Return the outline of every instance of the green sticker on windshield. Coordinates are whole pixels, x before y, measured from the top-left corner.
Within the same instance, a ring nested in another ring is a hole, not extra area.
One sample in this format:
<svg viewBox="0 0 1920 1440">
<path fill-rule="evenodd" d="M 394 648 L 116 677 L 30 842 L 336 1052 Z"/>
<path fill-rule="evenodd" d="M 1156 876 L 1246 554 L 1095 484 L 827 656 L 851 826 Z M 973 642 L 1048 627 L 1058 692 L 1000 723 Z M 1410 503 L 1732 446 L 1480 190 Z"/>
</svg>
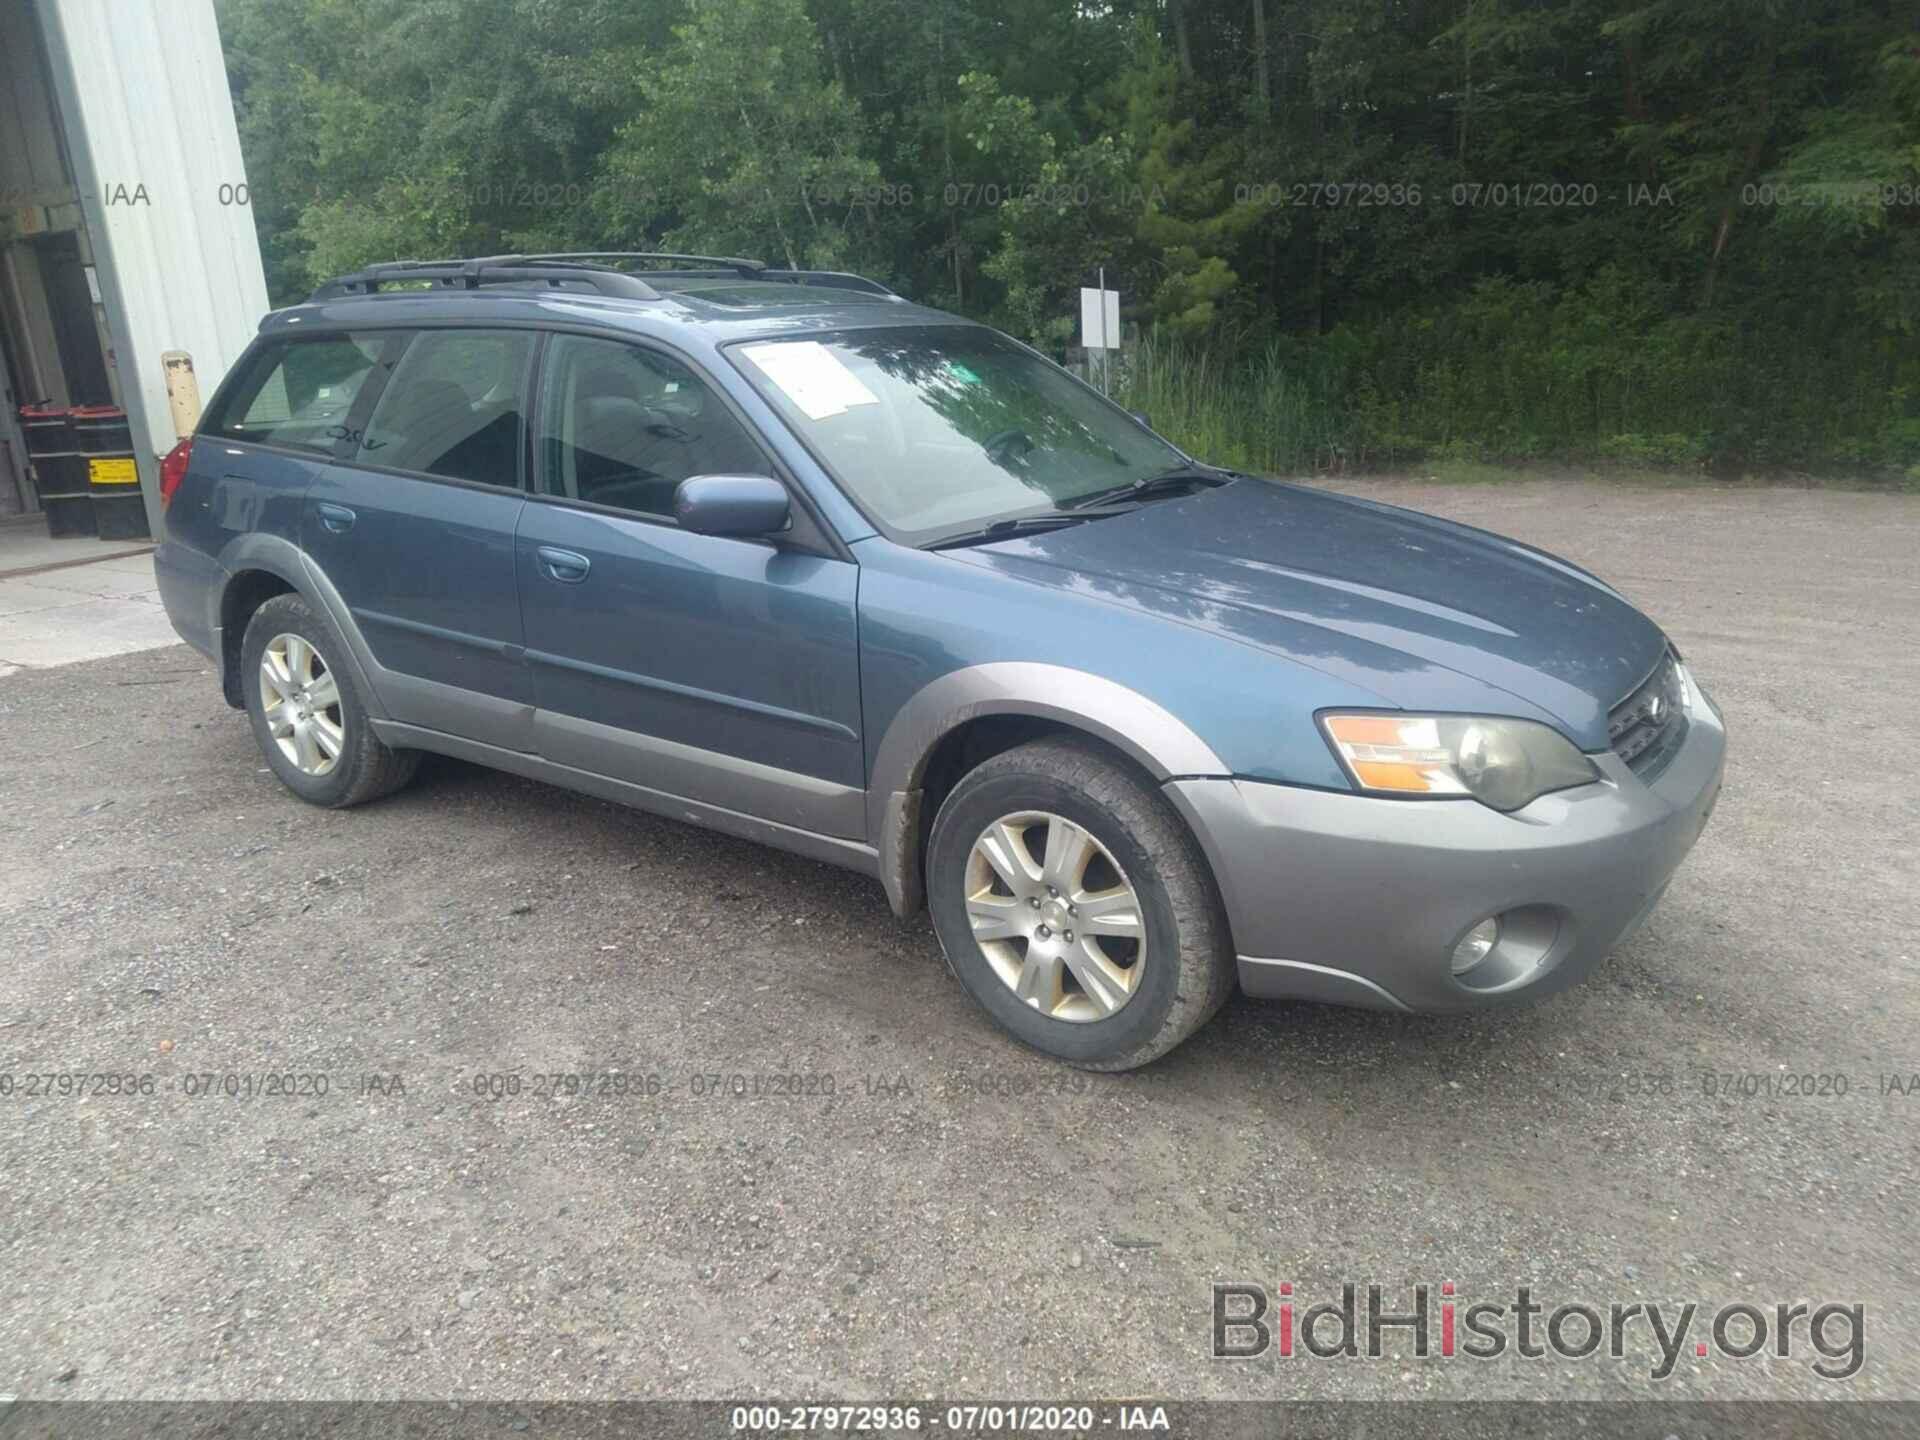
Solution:
<svg viewBox="0 0 1920 1440">
<path fill-rule="evenodd" d="M 979 375 L 966 366 L 955 361 L 949 360 L 944 364 L 948 373 L 965 385 L 976 385 L 981 383 Z"/>
</svg>

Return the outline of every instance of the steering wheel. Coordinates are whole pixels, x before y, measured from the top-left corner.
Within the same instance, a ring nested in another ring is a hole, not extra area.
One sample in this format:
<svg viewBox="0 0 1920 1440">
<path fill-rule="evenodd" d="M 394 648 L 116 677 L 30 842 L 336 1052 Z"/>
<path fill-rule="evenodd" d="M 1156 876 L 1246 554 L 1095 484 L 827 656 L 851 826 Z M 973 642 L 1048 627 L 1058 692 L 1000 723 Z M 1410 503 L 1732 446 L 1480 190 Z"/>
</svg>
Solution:
<svg viewBox="0 0 1920 1440">
<path fill-rule="evenodd" d="M 997 463 L 1013 457 L 1013 447 L 1018 443 L 1021 447 L 1018 453 L 1023 455 L 1032 453 L 1038 446 L 1025 431 L 1017 427 L 1001 431 L 982 442 L 982 447 L 987 456 Z"/>
</svg>

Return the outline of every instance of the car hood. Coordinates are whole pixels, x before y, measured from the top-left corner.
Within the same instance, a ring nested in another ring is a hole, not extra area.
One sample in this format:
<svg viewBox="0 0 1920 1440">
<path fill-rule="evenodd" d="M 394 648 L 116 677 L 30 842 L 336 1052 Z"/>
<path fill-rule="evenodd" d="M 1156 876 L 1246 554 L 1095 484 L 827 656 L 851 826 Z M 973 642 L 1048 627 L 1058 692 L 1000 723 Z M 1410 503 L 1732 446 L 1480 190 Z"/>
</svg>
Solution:
<svg viewBox="0 0 1920 1440">
<path fill-rule="evenodd" d="M 1341 678 L 1395 708 L 1519 715 L 1555 722 L 1584 749 L 1607 748 L 1607 713 L 1653 669 L 1668 644 L 1660 629 L 1605 583 L 1569 562 L 1503 537 L 1415 512 L 1299 486 L 1245 479 L 1182 499 L 1150 503 L 1121 516 L 948 553 L 1027 582 L 1084 594 L 1233 639 Z"/>
</svg>

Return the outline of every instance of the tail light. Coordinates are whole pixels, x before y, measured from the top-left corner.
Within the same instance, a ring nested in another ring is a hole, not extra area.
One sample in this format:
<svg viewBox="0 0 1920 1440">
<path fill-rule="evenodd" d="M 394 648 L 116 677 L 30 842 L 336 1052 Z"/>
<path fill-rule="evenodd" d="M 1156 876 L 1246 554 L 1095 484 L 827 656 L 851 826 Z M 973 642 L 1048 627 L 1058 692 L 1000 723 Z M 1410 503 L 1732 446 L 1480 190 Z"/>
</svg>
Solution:
<svg viewBox="0 0 1920 1440">
<path fill-rule="evenodd" d="M 169 506 L 188 471 L 192 447 L 192 437 L 180 441 L 162 460 L 160 471 L 159 493 L 163 509 Z"/>
</svg>

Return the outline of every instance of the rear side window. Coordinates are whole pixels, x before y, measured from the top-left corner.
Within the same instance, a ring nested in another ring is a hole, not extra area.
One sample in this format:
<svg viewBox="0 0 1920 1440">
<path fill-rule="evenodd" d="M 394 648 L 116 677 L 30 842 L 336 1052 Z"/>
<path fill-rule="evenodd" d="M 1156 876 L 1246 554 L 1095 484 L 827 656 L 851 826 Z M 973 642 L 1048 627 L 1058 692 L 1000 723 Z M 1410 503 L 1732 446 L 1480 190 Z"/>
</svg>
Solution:
<svg viewBox="0 0 1920 1440">
<path fill-rule="evenodd" d="M 372 334 L 304 337 L 273 342 L 256 351 L 233 392 L 223 397 L 202 430 L 210 434 L 331 454 L 336 441 L 346 433 L 346 419 L 358 395 L 375 371 L 384 336 Z"/>
<path fill-rule="evenodd" d="M 526 331 L 421 331 L 413 337 L 384 388 L 367 423 L 357 458 L 381 467 L 507 487 L 518 487 L 524 432 L 523 401 L 534 336 Z"/>
</svg>

